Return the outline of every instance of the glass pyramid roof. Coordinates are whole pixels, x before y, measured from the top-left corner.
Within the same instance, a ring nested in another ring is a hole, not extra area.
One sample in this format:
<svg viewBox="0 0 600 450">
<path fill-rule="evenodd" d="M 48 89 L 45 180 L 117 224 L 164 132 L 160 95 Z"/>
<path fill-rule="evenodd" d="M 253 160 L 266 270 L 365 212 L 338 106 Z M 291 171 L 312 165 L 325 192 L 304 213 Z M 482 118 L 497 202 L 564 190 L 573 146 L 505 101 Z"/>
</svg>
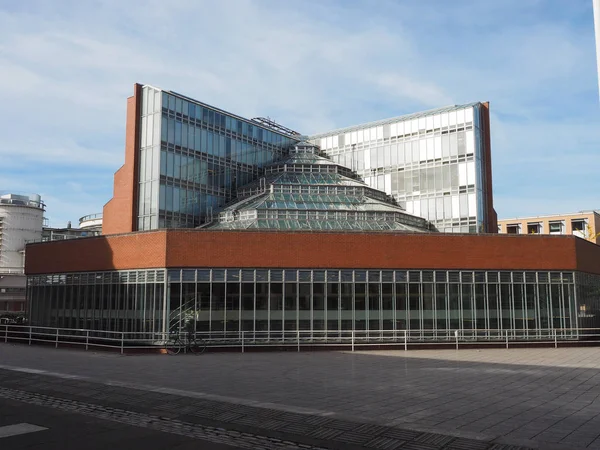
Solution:
<svg viewBox="0 0 600 450">
<path fill-rule="evenodd" d="M 366 231 L 398 231 L 419 232 L 434 231 L 433 227 L 423 218 L 407 213 L 386 193 L 369 187 L 351 170 L 319 155 L 316 145 L 301 141 L 295 145 L 286 158 L 264 168 L 264 177 L 238 189 L 236 199 L 222 209 L 214 222 L 205 226 L 215 229 L 266 229 L 289 230 L 343 230 Z"/>
</svg>

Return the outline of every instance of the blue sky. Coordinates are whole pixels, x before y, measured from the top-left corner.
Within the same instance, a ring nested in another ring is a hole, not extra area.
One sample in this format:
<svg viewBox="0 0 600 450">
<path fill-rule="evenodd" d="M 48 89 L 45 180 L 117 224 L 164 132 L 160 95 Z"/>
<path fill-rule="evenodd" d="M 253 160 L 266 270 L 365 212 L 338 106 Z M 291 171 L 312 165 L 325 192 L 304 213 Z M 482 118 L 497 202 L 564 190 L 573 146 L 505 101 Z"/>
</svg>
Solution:
<svg viewBox="0 0 600 450">
<path fill-rule="evenodd" d="M 269 116 L 284 125 L 307 134 L 453 104 L 490 101 L 492 116 L 492 152 L 495 207 L 500 218 L 600 209 L 600 179 L 596 170 L 600 140 L 599 107 L 591 0 L 377 0 L 356 0 L 283 2 L 278 0 L 160 0 L 138 1 L 102 0 L 31 0 L 26 2 L 0 1 L 0 191 L 39 193 L 45 198 L 50 225 L 61 226 L 84 215 L 99 212 L 112 195 L 112 176 L 124 160 L 125 106 L 134 82 L 146 83 L 181 93 L 246 117 Z"/>
</svg>

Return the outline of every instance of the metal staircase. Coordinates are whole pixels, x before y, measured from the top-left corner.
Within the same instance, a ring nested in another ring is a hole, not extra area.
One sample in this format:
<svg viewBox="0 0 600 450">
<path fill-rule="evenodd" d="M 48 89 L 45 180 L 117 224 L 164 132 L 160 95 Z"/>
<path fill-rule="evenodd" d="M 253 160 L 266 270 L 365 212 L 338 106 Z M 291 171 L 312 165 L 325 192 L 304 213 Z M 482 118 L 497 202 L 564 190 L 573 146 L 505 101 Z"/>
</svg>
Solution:
<svg viewBox="0 0 600 450">
<path fill-rule="evenodd" d="M 183 299 L 181 306 L 170 312 L 169 316 L 168 327 L 169 333 L 180 333 L 185 330 L 185 326 L 188 321 L 195 321 L 197 308 L 195 295 L 194 297 L 187 299 Z"/>
</svg>

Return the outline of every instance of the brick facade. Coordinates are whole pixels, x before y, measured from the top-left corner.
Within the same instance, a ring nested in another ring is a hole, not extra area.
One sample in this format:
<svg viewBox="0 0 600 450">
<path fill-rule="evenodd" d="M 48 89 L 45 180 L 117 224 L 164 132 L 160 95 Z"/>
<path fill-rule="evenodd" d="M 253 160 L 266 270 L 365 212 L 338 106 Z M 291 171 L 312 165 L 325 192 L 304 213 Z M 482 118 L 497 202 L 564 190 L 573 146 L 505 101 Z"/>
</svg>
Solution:
<svg viewBox="0 0 600 450">
<path fill-rule="evenodd" d="M 127 98 L 127 115 L 126 130 L 125 163 L 114 175 L 114 182 L 113 197 L 105 205 L 103 211 L 103 218 L 102 233 L 106 235 L 131 232 L 137 230 L 138 188 L 139 128 L 142 93 L 142 85 L 134 84 L 134 96 Z"/>
<path fill-rule="evenodd" d="M 497 214 L 493 206 L 493 197 L 491 151 L 491 133 L 489 107 L 489 102 L 482 103 L 482 119 L 481 124 L 485 137 L 484 141 L 483 158 L 486 162 L 485 167 L 484 178 L 486 193 L 486 199 L 485 197 L 487 211 L 486 212 L 487 221 L 485 224 L 485 231 L 488 233 L 497 233 L 498 229 Z"/>
<path fill-rule="evenodd" d="M 534 270 L 576 270 L 600 274 L 600 247 L 572 236 L 527 236 L 373 233 L 229 231 L 189 230 L 161 230 L 114 236 L 101 236 L 75 240 L 30 244 L 27 248 L 26 274 L 35 274 L 171 267 L 330 268 L 428 269 Z"/>
</svg>

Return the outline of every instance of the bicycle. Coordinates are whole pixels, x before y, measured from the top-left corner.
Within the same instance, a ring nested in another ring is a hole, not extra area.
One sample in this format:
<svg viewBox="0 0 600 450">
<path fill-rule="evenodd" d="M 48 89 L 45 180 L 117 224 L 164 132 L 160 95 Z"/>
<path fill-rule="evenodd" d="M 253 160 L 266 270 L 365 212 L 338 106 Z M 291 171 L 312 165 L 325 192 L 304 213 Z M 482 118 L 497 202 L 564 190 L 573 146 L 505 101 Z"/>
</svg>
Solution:
<svg viewBox="0 0 600 450">
<path fill-rule="evenodd" d="M 173 355 L 179 354 L 183 349 L 185 353 L 189 352 L 195 354 L 203 354 L 207 346 L 204 340 L 192 334 L 171 334 L 165 344 L 165 348 L 168 354 Z"/>
</svg>

